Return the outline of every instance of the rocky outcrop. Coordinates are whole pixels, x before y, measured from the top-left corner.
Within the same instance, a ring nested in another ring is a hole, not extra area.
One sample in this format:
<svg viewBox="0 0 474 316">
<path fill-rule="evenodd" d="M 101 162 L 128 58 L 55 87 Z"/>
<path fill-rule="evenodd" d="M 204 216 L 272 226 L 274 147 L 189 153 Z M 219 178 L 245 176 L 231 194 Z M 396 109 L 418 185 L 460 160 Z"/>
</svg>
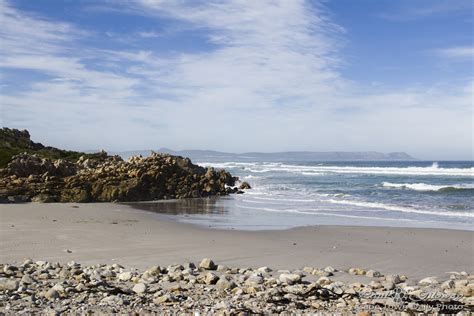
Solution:
<svg viewBox="0 0 474 316">
<path fill-rule="evenodd" d="M 148 157 L 135 156 L 126 161 L 119 156 L 109 156 L 104 152 L 79 156 L 75 161 L 72 156 L 62 159 L 44 157 L 41 153 L 30 153 L 26 152 L 12 156 L 6 167 L 0 170 L 0 202 L 26 202 L 30 201 L 45 202 L 99 202 L 122 201 L 146 201 L 162 199 L 170 199 L 193 198 L 242 192 L 235 185 L 238 178 L 234 177 L 225 170 L 216 170 L 212 168 L 204 168 L 194 164 L 187 158 L 165 154 L 153 153 Z M 29 136 L 28 132 L 24 131 L 20 136 Z M 48 148 L 41 145 L 40 149 Z"/>
<path fill-rule="evenodd" d="M 33 201 L 46 202 L 99 202 L 122 201 L 142 201 L 162 199 L 172 199 L 204 197 L 214 195 L 223 195 L 239 192 L 234 186 L 237 179 L 224 170 L 216 170 L 195 165 L 187 158 L 172 156 L 165 154 L 154 153 L 148 157 L 132 157 L 127 161 L 122 160 L 119 156 L 106 156 L 101 159 L 88 159 L 82 156 L 74 163 L 66 160 L 42 158 L 35 154 L 29 154 L 25 153 L 14 156 L 11 162 L 0 173 L 0 200 L 11 202 Z"/>
</svg>

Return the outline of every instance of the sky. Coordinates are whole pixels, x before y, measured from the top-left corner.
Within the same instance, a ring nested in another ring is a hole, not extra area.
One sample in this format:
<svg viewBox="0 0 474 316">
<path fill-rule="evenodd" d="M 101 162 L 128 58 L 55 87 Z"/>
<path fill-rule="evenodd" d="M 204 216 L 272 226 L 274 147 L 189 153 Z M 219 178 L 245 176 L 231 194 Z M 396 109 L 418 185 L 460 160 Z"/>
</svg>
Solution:
<svg viewBox="0 0 474 316">
<path fill-rule="evenodd" d="M 178 149 L 209 149 L 234 152 L 259 151 L 403 151 L 421 159 L 473 160 L 474 81 L 473 6 L 471 0 L 312 0 L 260 1 L 243 0 L 213 1 L 155 0 L 62 0 L 0 0 L 0 125 L 29 130 L 33 140 L 57 147 L 76 150 L 104 149 L 110 151 L 168 148 Z"/>
</svg>

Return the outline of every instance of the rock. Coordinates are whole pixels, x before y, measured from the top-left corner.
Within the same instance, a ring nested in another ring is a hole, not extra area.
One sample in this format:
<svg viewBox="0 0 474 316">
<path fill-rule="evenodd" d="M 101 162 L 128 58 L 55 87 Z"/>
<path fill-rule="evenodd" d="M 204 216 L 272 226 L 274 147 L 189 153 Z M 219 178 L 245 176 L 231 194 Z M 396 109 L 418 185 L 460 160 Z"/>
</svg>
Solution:
<svg viewBox="0 0 474 316">
<path fill-rule="evenodd" d="M 317 284 L 324 285 L 328 285 L 332 283 L 332 281 L 327 277 L 321 277 L 317 280 Z"/>
<path fill-rule="evenodd" d="M 440 288 L 445 290 L 446 289 L 451 289 L 455 287 L 455 282 L 452 280 L 448 280 L 444 282 L 443 282 L 440 287 Z"/>
<path fill-rule="evenodd" d="M 332 273 L 336 272 L 337 270 L 331 266 L 327 266 L 329 267 L 325 267 L 324 270 L 324 271 Z"/>
<path fill-rule="evenodd" d="M 239 187 L 240 190 L 248 189 L 252 189 L 251 188 L 250 184 L 246 182 L 242 182 L 242 183 Z"/>
<path fill-rule="evenodd" d="M 142 283 L 138 283 L 133 287 L 132 291 L 138 294 L 142 294 L 146 292 L 147 291 L 147 287 L 146 284 Z"/>
<path fill-rule="evenodd" d="M 201 269 L 210 270 L 216 270 L 216 268 L 217 268 L 215 264 L 212 260 L 208 258 L 203 258 L 199 265 L 199 266 Z"/>
<path fill-rule="evenodd" d="M 64 286 L 62 284 L 58 283 L 59 284 L 55 284 L 52 288 L 54 290 L 58 292 L 59 293 L 64 293 L 65 291 Z"/>
<path fill-rule="evenodd" d="M 216 286 L 220 291 L 230 290 L 236 287 L 236 286 L 235 282 L 230 279 L 225 277 L 222 277 L 217 281 Z"/>
<path fill-rule="evenodd" d="M 387 290 L 391 290 L 395 288 L 395 283 L 392 281 L 386 281 L 382 282 L 382 284 L 383 288 Z"/>
<path fill-rule="evenodd" d="M 382 276 L 383 275 L 379 272 L 374 270 L 369 270 L 366 272 L 366 276 L 368 277 L 377 278 Z"/>
<path fill-rule="evenodd" d="M 314 270 L 313 270 L 311 274 L 317 276 L 324 276 L 326 277 L 333 276 L 333 273 L 332 272 L 328 272 L 323 270 L 316 269 Z"/>
<path fill-rule="evenodd" d="M 216 269 L 218 272 L 225 272 L 229 270 L 230 270 L 227 266 L 223 265 L 218 265 Z"/>
<path fill-rule="evenodd" d="M 165 303 L 174 302 L 175 300 L 173 296 L 166 294 L 168 295 L 165 295 L 159 296 L 153 299 L 153 303 L 157 305 L 163 304 Z"/>
<path fill-rule="evenodd" d="M 35 283 L 34 279 L 29 276 L 28 274 L 24 274 L 26 275 L 22 275 L 24 276 L 22 277 L 20 282 L 23 284 L 31 284 Z"/>
<path fill-rule="evenodd" d="M 205 274 L 204 279 L 204 283 L 209 285 L 212 284 L 216 284 L 219 279 L 219 278 L 216 274 L 212 272 L 209 272 Z"/>
<path fill-rule="evenodd" d="M 10 291 L 14 291 L 18 289 L 19 287 L 19 283 L 17 280 L 4 278 L 0 278 L 0 291 L 8 290 Z"/>
<path fill-rule="evenodd" d="M 315 269 L 312 267 L 304 267 L 303 270 L 305 272 L 311 274 Z"/>
<path fill-rule="evenodd" d="M 279 280 L 284 283 L 291 285 L 301 282 L 302 277 L 298 274 L 297 274 L 284 273 L 279 276 Z"/>
<path fill-rule="evenodd" d="M 418 282 L 421 285 L 426 285 L 424 286 L 428 285 L 437 284 L 439 283 L 436 278 L 437 277 L 428 277 L 423 279 Z"/>
<path fill-rule="evenodd" d="M 261 267 L 256 270 L 263 273 L 269 273 L 273 270 L 268 267 L 264 266 L 265 267 Z"/>
<path fill-rule="evenodd" d="M 123 272 L 118 275 L 118 279 L 122 281 L 127 281 L 131 280 L 132 276 L 132 272 L 128 271 L 127 272 Z"/>
<path fill-rule="evenodd" d="M 2 128 L 0 132 L 0 152 L 5 153 L 0 162 L 0 201 L 16 203 L 32 201 L 37 202 L 92 202 L 137 201 L 149 200 L 194 198 L 243 192 L 234 186 L 238 178 L 223 170 L 206 169 L 193 163 L 187 158 L 165 154 L 153 153 L 147 157 L 131 157 L 127 162 L 118 156 L 111 156 L 104 152 L 89 154 L 62 150 L 32 142 L 29 133 L 20 135 L 21 131 Z M 243 183 L 243 187 L 249 188 L 249 184 Z"/>
<path fill-rule="evenodd" d="M 366 273 L 366 271 L 360 268 L 352 268 L 348 270 L 348 273 L 354 275 L 365 275 Z"/>
<path fill-rule="evenodd" d="M 264 279 L 260 273 L 255 273 L 251 275 L 250 275 L 248 279 L 245 281 L 245 285 L 251 286 L 255 286 L 263 283 Z"/>
<path fill-rule="evenodd" d="M 387 275 L 385 278 L 385 280 L 389 282 L 393 282 L 394 284 L 398 284 L 402 282 L 402 280 L 401 280 L 399 275 Z"/>
<path fill-rule="evenodd" d="M 383 285 L 379 282 L 375 281 L 371 281 L 369 284 L 369 286 L 373 289 L 379 289 L 383 287 Z M 385 282 L 389 283 L 388 281 Z M 393 282 L 389 282 L 392 283 L 393 285 Z"/>
<path fill-rule="evenodd" d="M 101 303 L 104 304 L 112 306 L 120 306 L 124 304 L 124 303 L 123 299 L 117 296 L 113 295 L 105 297 L 101 301 Z"/>
<path fill-rule="evenodd" d="M 47 292 L 46 292 L 44 296 L 49 300 L 53 300 L 57 298 L 59 298 L 60 294 L 59 296 L 58 290 L 57 292 L 54 288 L 49 289 Z"/>
<path fill-rule="evenodd" d="M 33 202 L 49 203 L 56 202 L 55 197 L 47 194 L 40 194 L 35 196 L 30 200 Z"/>
</svg>

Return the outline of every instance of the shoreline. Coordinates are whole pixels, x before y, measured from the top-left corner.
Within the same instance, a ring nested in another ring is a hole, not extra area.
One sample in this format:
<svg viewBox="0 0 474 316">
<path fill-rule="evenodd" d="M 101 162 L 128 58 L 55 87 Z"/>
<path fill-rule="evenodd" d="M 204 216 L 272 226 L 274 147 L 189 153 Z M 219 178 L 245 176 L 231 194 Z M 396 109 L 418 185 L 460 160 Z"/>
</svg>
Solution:
<svg viewBox="0 0 474 316">
<path fill-rule="evenodd" d="M 384 273 L 401 273 L 413 278 L 432 276 L 446 277 L 449 271 L 470 271 L 474 267 L 472 262 L 474 233 L 470 231 L 442 229 L 347 226 L 309 226 L 279 230 L 252 231 L 232 229 L 216 229 L 161 219 L 155 214 L 125 205 L 109 203 L 75 204 L 52 204 L 29 203 L 0 205 L 0 233 L 1 241 L 0 262 L 20 262 L 28 257 L 38 260 L 48 260 L 66 262 L 72 260 L 88 263 L 119 263 L 123 265 L 145 268 L 154 264 L 169 264 L 188 261 L 196 262 L 204 257 L 210 257 L 223 264 L 242 266 L 267 266 L 279 269 L 295 269 L 310 265 L 321 267 L 330 265 L 342 269 L 357 267 L 379 270 Z M 421 257 L 420 248 L 425 252 Z"/>
<path fill-rule="evenodd" d="M 152 213 L 119 204 L 52 204 L 31 203 L 27 204 L 0 204 L 0 313 L 101 313 L 196 313 L 210 314 L 223 313 L 336 313 L 366 315 L 404 311 L 431 313 L 456 310 L 466 314 L 473 310 L 473 232 L 456 230 L 341 226 L 311 226 L 281 230 L 247 231 L 211 229 L 195 225 L 164 220 Z"/>
</svg>

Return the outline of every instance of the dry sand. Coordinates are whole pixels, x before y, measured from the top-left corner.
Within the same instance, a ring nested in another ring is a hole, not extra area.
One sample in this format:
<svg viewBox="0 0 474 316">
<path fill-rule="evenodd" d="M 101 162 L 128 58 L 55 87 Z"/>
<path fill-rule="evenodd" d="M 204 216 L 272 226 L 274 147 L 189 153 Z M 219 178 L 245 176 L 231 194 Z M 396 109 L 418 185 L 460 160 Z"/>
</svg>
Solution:
<svg viewBox="0 0 474 316">
<path fill-rule="evenodd" d="M 397 228 L 326 226 L 317 226 L 275 231 L 256 231 L 212 230 L 191 225 L 159 220 L 156 214 L 113 203 L 93 204 L 28 204 L 0 205 L 0 262 L 10 263 L 28 258 L 64 262 L 72 260 L 83 263 L 118 263 L 130 267 L 144 268 L 154 265 L 166 265 L 174 263 L 197 262 L 204 257 L 209 257 L 219 264 L 241 267 L 246 266 L 254 267 L 265 266 L 278 269 L 294 269 L 306 266 L 323 267 L 330 265 L 339 269 L 354 267 L 378 270 L 385 274 L 398 273 L 417 279 L 428 276 L 446 276 L 447 271 L 466 271 L 472 273 L 474 265 L 473 231 Z"/>
</svg>

